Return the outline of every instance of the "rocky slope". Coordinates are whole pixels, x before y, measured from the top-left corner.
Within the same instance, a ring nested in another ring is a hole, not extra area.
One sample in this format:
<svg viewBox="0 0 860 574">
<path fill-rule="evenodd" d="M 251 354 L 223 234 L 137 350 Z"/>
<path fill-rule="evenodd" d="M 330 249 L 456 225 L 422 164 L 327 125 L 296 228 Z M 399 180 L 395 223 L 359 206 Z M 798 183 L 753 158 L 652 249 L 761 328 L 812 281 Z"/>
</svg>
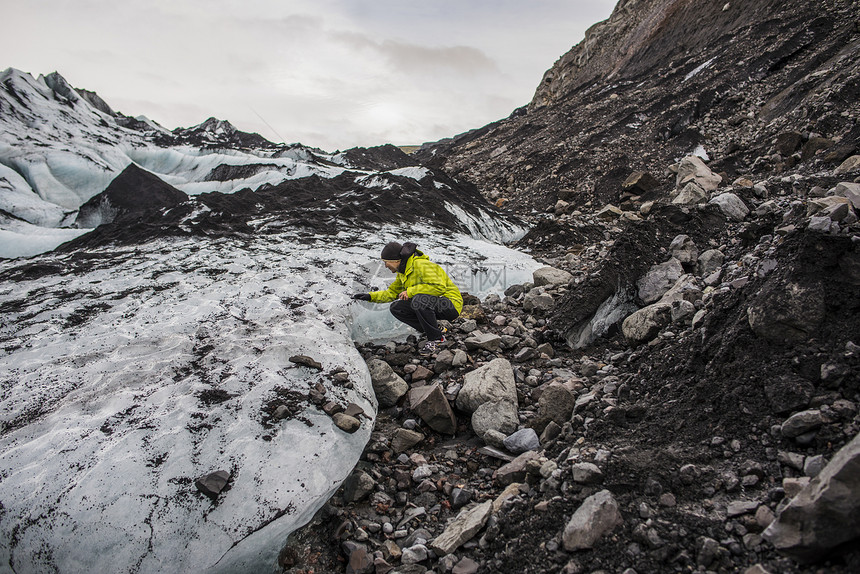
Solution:
<svg viewBox="0 0 860 574">
<path fill-rule="evenodd" d="M 549 69 L 532 102 L 504 120 L 439 143 L 425 145 L 417 157 L 477 183 L 489 198 L 510 200 L 510 208 L 546 210 L 560 198 L 578 207 L 624 201 L 623 182 L 634 170 L 650 171 L 663 189 L 672 182 L 664 175 L 666 166 L 701 146 L 711 158 L 713 171 L 726 173 L 729 181 L 745 173 L 766 176 L 835 166 L 856 151 L 858 138 L 858 46 L 857 1 L 829 0 L 812 7 L 806 1 L 695 3 L 684 0 L 620 1 L 610 19 L 592 27 L 581 42 Z"/>
<path fill-rule="evenodd" d="M 609 20 L 599 24 L 548 72 L 532 103 L 509 118 L 418 151 L 421 161 L 476 184 L 488 199 L 534 221 L 534 229 L 518 243 L 552 268 L 497 297 L 474 301 L 450 327 L 447 348 L 431 359 L 417 357 L 414 343 L 359 346 L 370 367 L 378 397 L 388 397 L 370 444 L 352 478 L 308 528 L 292 539 L 280 556 L 285 571 L 408 572 L 528 572 L 854 572 L 860 568 L 857 482 L 860 343 L 860 188 L 857 1 L 724 3 L 622 0 Z"/>
</svg>

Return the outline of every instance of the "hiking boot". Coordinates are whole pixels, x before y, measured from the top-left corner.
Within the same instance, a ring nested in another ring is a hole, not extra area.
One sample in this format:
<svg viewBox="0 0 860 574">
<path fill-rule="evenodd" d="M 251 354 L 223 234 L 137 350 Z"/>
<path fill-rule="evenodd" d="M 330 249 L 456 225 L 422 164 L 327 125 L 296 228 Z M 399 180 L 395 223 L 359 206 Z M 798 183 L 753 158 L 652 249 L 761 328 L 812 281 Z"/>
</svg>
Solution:
<svg viewBox="0 0 860 574">
<path fill-rule="evenodd" d="M 419 354 L 423 356 L 429 356 L 438 353 L 440 345 L 445 342 L 444 336 L 441 340 L 437 341 L 426 341 L 419 350 Z"/>
</svg>

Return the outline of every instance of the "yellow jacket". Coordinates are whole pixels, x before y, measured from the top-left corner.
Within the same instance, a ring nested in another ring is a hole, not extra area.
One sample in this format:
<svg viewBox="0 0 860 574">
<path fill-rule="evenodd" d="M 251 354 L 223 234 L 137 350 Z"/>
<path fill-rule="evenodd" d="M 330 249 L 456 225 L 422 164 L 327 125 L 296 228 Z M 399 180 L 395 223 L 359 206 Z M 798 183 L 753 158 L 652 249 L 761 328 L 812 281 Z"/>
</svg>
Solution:
<svg viewBox="0 0 860 574">
<path fill-rule="evenodd" d="M 402 291 L 406 291 L 410 299 L 418 294 L 425 294 L 444 297 L 451 301 L 459 314 L 462 310 L 463 302 L 462 296 L 458 288 L 443 269 L 438 265 L 430 261 L 427 255 L 415 253 L 408 259 L 403 273 L 398 272 L 394 281 L 386 290 L 370 292 L 371 301 L 375 303 L 382 303 L 394 301 Z"/>
</svg>

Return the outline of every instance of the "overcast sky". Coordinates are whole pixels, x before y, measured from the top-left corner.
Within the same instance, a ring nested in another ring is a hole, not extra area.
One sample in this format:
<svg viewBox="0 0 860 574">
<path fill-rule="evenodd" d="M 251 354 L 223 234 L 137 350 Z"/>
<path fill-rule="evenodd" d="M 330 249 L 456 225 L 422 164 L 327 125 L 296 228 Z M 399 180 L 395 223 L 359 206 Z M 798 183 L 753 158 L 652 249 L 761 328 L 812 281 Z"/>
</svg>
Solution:
<svg viewBox="0 0 860 574">
<path fill-rule="evenodd" d="M 589 26 L 608 17 L 617 0 L 21 0 L 2 0 L 0 35 L 0 69 L 14 67 L 37 76 L 58 70 L 74 87 L 97 91 L 113 109 L 132 116 L 145 115 L 170 129 L 197 125 L 211 116 L 226 119 L 244 131 L 256 132 L 273 141 L 299 142 L 329 151 L 388 143 L 403 145 L 439 140 L 502 118 L 529 102 L 546 69 L 581 39 Z"/>
</svg>

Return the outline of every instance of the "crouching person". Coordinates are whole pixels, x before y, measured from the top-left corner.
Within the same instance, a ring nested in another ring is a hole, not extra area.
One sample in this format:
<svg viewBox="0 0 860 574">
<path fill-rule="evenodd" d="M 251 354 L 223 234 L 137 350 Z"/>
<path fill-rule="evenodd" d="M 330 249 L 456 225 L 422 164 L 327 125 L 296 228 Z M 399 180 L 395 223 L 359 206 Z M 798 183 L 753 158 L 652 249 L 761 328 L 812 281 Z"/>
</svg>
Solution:
<svg viewBox="0 0 860 574">
<path fill-rule="evenodd" d="M 458 317 L 462 309 L 463 301 L 460 291 L 447 274 L 440 266 L 430 261 L 428 256 L 421 252 L 414 243 L 407 242 L 402 245 L 397 242 L 390 242 L 383 248 L 381 257 L 387 269 L 396 274 L 396 278 L 386 290 L 354 294 L 353 299 L 384 303 L 391 302 L 390 311 L 394 317 L 423 333 L 427 340 L 418 351 L 423 355 L 431 355 L 437 352 L 440 344 L 445 341 L 443 331 L 438 324 L 439 319 L 452 321 Z"/>
</svg>

